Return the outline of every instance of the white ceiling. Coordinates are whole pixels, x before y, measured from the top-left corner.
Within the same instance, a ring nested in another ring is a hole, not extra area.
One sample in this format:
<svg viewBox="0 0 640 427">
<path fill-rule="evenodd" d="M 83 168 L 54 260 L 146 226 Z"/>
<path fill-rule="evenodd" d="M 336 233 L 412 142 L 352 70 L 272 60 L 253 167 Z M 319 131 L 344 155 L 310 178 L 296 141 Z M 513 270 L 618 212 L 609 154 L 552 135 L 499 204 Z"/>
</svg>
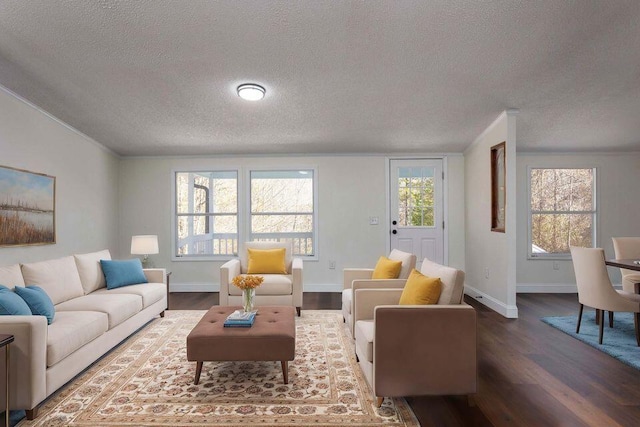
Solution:
<svg viewBox="0 0 640 427">
<path fill-rule="evenodd" d="M 122 155 L 164 155 L 302 153 L 414 153 L 463 151 L 504 109 L 517 108 L 517 145 L 521 151 L 640 151 L 640 1 L 594 0 L 479 1 L 475 0 L 401 1 L 252 1 L 0 0 L 0 84 Z M 266 99 L 255 104 L 237 98 L 234 88 L 242 82 L 258 82 L 268 89 Z"/>
</svg>

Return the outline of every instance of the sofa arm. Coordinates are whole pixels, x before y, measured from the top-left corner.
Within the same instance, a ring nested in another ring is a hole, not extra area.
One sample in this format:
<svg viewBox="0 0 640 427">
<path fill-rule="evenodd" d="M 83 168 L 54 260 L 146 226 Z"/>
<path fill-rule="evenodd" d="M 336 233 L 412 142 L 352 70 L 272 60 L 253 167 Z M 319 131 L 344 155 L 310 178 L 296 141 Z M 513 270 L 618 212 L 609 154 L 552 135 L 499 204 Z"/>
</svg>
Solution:
<svg viewBox="0 0 640 427">
<path fill-rule="evenodd" d="M 46 390 L 46 367 L 47 321 L 45 316 L 16 316 L 8 315 L 0 317 L 0 334 L 10 334 L 14 336 L 14 340 L 10 345 L 10 409 L 33 409 L 47 397 Z M 4 363 L 4 357 L 2 357 L 2 366 Z M 4 394 L 4 387 L 2 387 L 2 394 Z M 4 365 L 2 371 L 4 374 Z"/>
<path fill-rule="evenodd" d="M 343 271 L 343 289 L 351 289 L 353 280 L 364 279 L 371 279 L 374 269 L 352 268 L 344 268 Z"/>
<path fill-rule="evenodd" d="M 374 319 L 374 311 L 377 305 L 391 305 L 398 304 L 403 289 L 391 289 L 387 288 L 383 289 L 370 289 L 356 289 L 353 296 L 353 326 L 359 320 L 370 320 Z"/>
<path fill-rule="evenodd" d="M 303 262 L 301 258 L 293 258 L 291 272 L 292 276 L 293 306 L 301 308 L 303 303 Z"/>
<path fill-rule="evenodd" d="M 162 268 L 144 268 L 143 271 L 149 283 L 162 283 L 166 284 L 166 269 Z"/>
<path fill-rule="evenodd" d="M 475 393 L 477 386 L 477 346 L 476 313 L 474 308 L 465 304 L 458 305 L 382 306 L 375 307 L 374 362 L 374 395 L 381 397 L 416 395 L 458 395 Z"/>
<path fill-rule="evenodd" d="M 219 304 L 221 306 L 225 306 L 229 305 L 229 287 L 232 282 L 233 278 L 241 274 L 241 268 L 239 259 L 232 259 L 224 263 L 220 268 L 220 281 Z"/>
<path fill-rule="evenodd" d="M 406 279 L 370 279 L 366 280 L 353 280 L 352 284 L 353 292 L 351 303 L 351 313 L 356 313 L 355 302 L 355 293 L 361 289 L 403 289 L 406 283 Z M 374 300 L 371 304 L 365 303 L 362 315 L 370 316 L 367 319 L 373 319 L 373 308 L 375 305 L 386 304 L 397 304 L 399 300 L 399 295 L 396 300 L 396 293 L 391 294 L 386 293 L 387 296 L 382 297 L 371 296 L 367 298 Z M 351 332 L 353 337 L 355 337 L 355 316 L 354 319 L 351 323 Z M 380 302 L 379 298 L 383 298 L 384 302 Z M 394 295 L 391 297 L 386 297 L 389 295 Z M 380 295 L 385 295 L 384 293 Z"/>
</svg>

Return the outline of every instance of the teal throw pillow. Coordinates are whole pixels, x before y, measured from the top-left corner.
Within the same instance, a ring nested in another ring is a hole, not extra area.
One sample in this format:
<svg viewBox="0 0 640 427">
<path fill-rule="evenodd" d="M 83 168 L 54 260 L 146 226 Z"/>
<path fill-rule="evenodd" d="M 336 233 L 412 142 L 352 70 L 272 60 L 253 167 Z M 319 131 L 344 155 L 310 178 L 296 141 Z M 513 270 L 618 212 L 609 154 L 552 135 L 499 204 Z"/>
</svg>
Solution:
<svg viewBox="0 0 640 427">
<path fill-rule="evenodd" d="M 134 258 L 129 260 L 100 260 L 103 273 L 106 279 L 107 289 L 113 289 L 124 286 L 148 282 L 142 268 L 141 260 L 137 258 Z"/>
<path fill-rule="evenodd" d="M 30 308 L 27 304 L 20 296 L 10 289 L 0 284 L 0 315 L 32 315 Z"/>
<path fill-rule="evenodd" d="M 50 324 L 53 322 L 55 314 L 55 308 L 50 298 L 43 289 L 35 285 L 29 285 L 25 287 L 16 286 L 15 291 L 26 303 L 29 307 L 33 315 L 44 315 L 47 319 L 47 323 Z"/>
</svg>

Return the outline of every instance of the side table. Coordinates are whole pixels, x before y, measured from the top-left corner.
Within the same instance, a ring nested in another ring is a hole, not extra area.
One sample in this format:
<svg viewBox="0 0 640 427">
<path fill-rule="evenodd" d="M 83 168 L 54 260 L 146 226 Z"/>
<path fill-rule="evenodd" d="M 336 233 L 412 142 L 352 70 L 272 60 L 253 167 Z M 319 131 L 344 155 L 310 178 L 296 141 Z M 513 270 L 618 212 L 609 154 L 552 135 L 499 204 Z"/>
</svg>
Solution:
<svg viewBox="0 0 640 427">
<path fill-rule="evenodd" d="M 5 422 L 5 426 L 8 427 L 10 426 L 10 400 L 9 389 L 10 381 L 9 377 L 10 351 L 10 345 L 14 340 L 14 336 L 7 334 L 0 334 L 0 348 L 5 348 L 5 383 L 6 401 Z"/>
<path fill-rule="evenodd" d="M 169 310 L 170 308 L 170 277 L 172 273 L 173 272 L 169 271 L 166 274 L 166 278 L 167 298 L 167 308 L 165 309 Z"/>
</svg>

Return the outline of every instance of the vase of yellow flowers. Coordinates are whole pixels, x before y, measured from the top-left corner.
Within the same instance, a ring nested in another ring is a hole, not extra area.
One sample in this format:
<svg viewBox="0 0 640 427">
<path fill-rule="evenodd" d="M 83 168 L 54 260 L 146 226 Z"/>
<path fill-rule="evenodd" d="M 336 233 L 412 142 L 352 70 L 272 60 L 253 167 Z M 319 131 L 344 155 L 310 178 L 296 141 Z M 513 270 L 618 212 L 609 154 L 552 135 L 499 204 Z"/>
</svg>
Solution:
<svg viewBox="0 0 640 427">
<path fill-rule="evenodd" d="M 242 290 L 243 311 L 248 312 L 253 311 L 254 305 L 255 289 L 263 283 L 264 279 L 262 276 L 248 275 L 242 276 L 236 276 L 232 281 L 233 284 Z"/>
</svg>

